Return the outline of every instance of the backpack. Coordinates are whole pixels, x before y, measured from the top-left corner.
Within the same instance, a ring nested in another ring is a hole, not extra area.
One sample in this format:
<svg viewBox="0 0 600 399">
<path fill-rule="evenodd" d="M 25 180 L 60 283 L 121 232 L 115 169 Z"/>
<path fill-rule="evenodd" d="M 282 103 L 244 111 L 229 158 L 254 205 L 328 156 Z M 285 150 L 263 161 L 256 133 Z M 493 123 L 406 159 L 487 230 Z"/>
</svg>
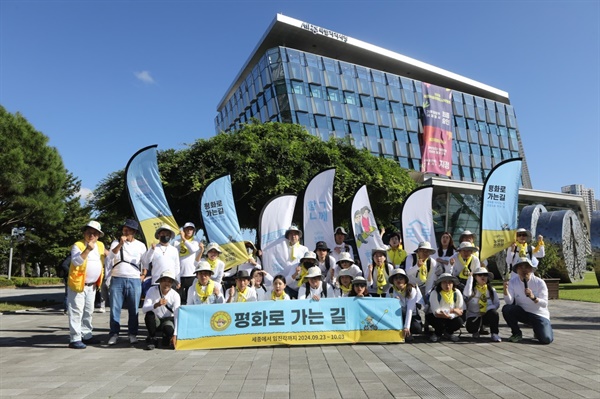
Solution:
<svg viewBox="0 0 600 399">
<path fill-rule="evenodd" d="M 57 277 L 65 279 L 67 277 L 69 273 L 69 269 L 71 261 L 71 254 L 69 254 L 61 263 L 59 267 L 56 268 L 56 271 Z"/>
<path fill-rule="evenodd" d="M 431 265 L 431 259 L 429 256 L 426 262 L 427 268 L 427 273 L 429 274 L 430 269 Z M 412 254 L 413 268 L 417 263 L 417 254 L 415 253 Z"/>
<path fill-rule="evenodd" d="M 327 298 L 327 292 L 328 286 L 327 282 L 323 281 L 322 282 L 321 289 L 322 287 L 321 295 L 322 297 Z M 310 293 L 310 285 L 309 283 L 305 283 L 305 289 L 308 296 Z"/>
<path fill-rule="evenodd" d="M 533 260 L 533 247 L 529 244 L 527 244 L 527 253 L 530 260 Z M 515 258 L 517 255 L 516 251 L 514 254 L 513 252 L 513 257 L 512 261 L 510 265 L 511 267 L 514 263 Z"/>
</svg>

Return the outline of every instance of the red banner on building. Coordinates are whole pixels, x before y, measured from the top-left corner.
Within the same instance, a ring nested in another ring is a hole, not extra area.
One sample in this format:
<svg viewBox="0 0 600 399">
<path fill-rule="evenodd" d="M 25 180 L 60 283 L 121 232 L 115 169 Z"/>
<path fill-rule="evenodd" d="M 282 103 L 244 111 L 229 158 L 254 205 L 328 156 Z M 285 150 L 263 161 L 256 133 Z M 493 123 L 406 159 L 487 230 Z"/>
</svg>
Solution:
<svg viewBox="0 0 600 399">
<path fill-rule="evenodd" d="M 421 172 L 428 173 L 433 173 L 450 177 L 452 165 L 452 121 L 453 117 L 452 104 L 452 90 L 426 83 L 422 83 L 423 99 L 423 113 L 422 117 L 423 133 L 421 149 L 422 157 L 421 168 Z"/>
</svg>

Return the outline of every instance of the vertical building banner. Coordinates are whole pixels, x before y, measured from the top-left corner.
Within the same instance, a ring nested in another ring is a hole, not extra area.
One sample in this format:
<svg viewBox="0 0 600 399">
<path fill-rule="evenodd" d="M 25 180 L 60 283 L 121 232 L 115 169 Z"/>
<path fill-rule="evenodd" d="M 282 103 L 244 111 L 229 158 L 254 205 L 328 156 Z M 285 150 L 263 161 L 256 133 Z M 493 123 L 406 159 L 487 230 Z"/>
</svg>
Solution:
<svg viewBox="0 0 600 399">
<path fill-rule="evenodd" d="M 450 177 L 452 168 L 452 122 L 453 118 L 452 101 L 452 90 L 422 82 L 423 102 L 423 112 L 422 117 L 423 133 L 421 147 L 422 158 L 421 167 L 421 172 L 428 173 L 433 173 Z"/>
<path fill-rule="evenodd" d="M 521 184 L 521 176 L 522 158 L 516 158 L 503 161 L 492 169 L 486 179 L 483 187 L 481 217 L 481 236 L 480 259 L 486 259 L 509 246 L 513 243 L 517 227 L 518 217 L 518 202 L 519 188 Z"/>
<path fill-rule="evenodd" d="M 353 230 L 360 261 L 364 276 L 368 276 L 368 266 L 372 261 L 372 251 L 376 248 L 383 248 L 384 246 L 378 227 L 377 227 L 370 203 L 366 186 L 362 186 L 355 195 L 352 203 L 351 214 Z"/>
<path fill-rule="evenodd" d="M 142 234 L 148 248 L 155 241 L 154 236 L 156 229 L 164 224 L 169 225 L 173 229 L 174 235 L 178 232 L 179 228 L 166 200 L 159 173 L 157 158 L 157 145 L 151 145 L 140 150 L 128 161 L 125 172 L 125 184 L 129 199 L 135 215 L 140 224 Z"/>
<path fill-rule="evenodd" d="M 318 241 L 325 241 L 329 248 L 333 248 L 335 244 L 333 226 L 333 186 L 335 174 L 335 167 L 324 171 L 312 178 L 305 191 L 303 215 L 304 223 L 304 237 L 303 244 L 312 251 Z"/>
<path fill-rule="evenodd" d="M 349 344 L 359 342 L 383 343 L 404 341 L 402 309 L 400 301 L 390 298 L 355 298 L 326 298 L 319 301 L 307 300 L 247 302 L 243 303 L 215 304 L 204 306 L 181 306 L 178 312 L 176 349 L 181 350 L 288 345 Z"/>
<path fill-rule="evenodd" d="M 283 194 L 272 199 L 263 207 L 259 220 L 259 229 L 258 236 L 260 239 L 260 247 L 262 251 L 262 268 L 273 276 L 283 273 L 287 265 L 288 257 L 288 248 L 285 233 L 292 223 L 295 205 L 297 199 L 296 195 Z"/>
<path fill-rule="evenodd" d="M 433 186 L 426 186 L 417 188 L 409 194 L 403 204 L 401 213 L 402 223 L 403 246 L 408 254 L 415 252 L 420 242 L 429 241 L 433 249 L 437 249 L 433 220 L 432 203 Z"/>
<path fill-rule="evenodd" d="M 200 211 L 203 221 L 204 229 L 209 241 L 218 243 L 223 252 L 220 256 L 221 260 L 225 263 L 226 270 L 241 264 L 247 261 L 248 257 L 241 231 L 236 211 L 232 192 L 231 179 L 230 175 L 226 175 L 215 180 L 207 186 L 200 200 Z"/>
</svg>

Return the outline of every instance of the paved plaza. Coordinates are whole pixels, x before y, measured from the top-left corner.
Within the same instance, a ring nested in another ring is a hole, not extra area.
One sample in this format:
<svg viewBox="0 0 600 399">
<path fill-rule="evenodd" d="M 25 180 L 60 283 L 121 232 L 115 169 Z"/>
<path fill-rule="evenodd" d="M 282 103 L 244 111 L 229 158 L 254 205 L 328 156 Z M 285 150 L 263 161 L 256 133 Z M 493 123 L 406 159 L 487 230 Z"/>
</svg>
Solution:
<svg viewBox="0 0 600 399">
<path fill-rule="evenodd" d="M 488 343 L 489 336 L 476 341 L 464 333 L 460 342 L 429 343 L 425 338 L 417 338 L 413 344 L 312 346 L 183 351 L 162 350 L 144 351 L 142 328 L 139 345 L 131 346 L 124 338 L 113 347 L 107 347 L 109 313 L 94 314 L 95 335 L 103 344 L 82 350 L 68 349 L 68 321 L 61 309 L 51 308 L 0 315 L 0 398 L 134 398 L 141 397 L 164 398 L 271 398 L 275 399 L 348 398 L 541 398 L 600 398 L 600 304 L 553 300 L 550 304 L 555 340 L 551 345 L 539 345 L 531 340 L 533 330 L 525 328 L 523 342 L 515 344 L 505 341 L 510 332 L 502 320 L 500 334 L 505 343 Z M 0 301 L 9 301 L 25 294 L 30 301 L 61 297 L 62 288 L 0 289 Z"/>
</svg>

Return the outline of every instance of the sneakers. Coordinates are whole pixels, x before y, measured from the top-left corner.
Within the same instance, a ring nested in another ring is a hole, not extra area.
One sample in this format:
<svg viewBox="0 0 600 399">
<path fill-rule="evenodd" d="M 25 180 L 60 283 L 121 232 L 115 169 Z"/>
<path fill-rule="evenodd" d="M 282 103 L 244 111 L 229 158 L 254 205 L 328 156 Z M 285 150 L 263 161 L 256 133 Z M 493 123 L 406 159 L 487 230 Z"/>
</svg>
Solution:
<svg viewBox="0 0 600 399">
<path fill-rule="evenodd" d="M 453 334 L 452 334 L 445 333 L 443 336 L 444 338 L 449 340 L 453 342 L 457 342 L 459 341 L 459 337 L 457 335 Z"/>
<path fill-rule="evenodd" d="M 155 338 L 150 338 L 149 336 L 146 340 L 147 343 L 146 350 L 154 350 L 156 347 L 158 343 L 158 340 Z"/>
<path fill-rule="evenodd" d="M 82 342 L 87 345 L 97 345 L 101 343 L 99 339 L 92 337 L 88 338 L 90 339 L 83 339 Z"/>
<path fill-rule="evenodd" d="M 76 341 L 69 343 L 69 348 L 76 349 L 85 349 L 86 347 L 86 345 L 81 341 Z"/>
<path fill-rule="evenodd" d="M 478 339 L 476 338 L 480 338 L 480 333 L 478 332 L 473 334 L 473 338 Z"/>
<path fill-rule="evenodd" d="M 413 342 L 414 340 L 414 336 L 412 335 L 407 336 L 405 338 L 405 342 Z"/>
<path fill-rule="evenodd" d="M 105 307 L 99 307 L 101 308 L 97 308 L 96 311 L 96 312 L 100 313 L 104 313 L 106 312 Z"/>
<path fill-rule="evenodd" d="M 434 343 L 439 341 L 439 337 L 435 334 L 432 334 L 430 337 L 430 341 Z"/>
<path fill-rule="evenodd" d="M 521 341 L 522 339 L 522 334 L 514 334 L 509 337 L 508 340 L 510 342 L 516 343 Z"/>
<path fill-rule="evenodd" d="M 130 344 L 136 344 L 138 343 L 138 339 L 136 335 L 132 334 L 129 334 L 129 340 Z"/>
<path fill-rule="evenodd" d="M 490 333 L 491 332 L 483 327 L 479 330 L 479 334 L 482 335 L 489 335 Z"/>
<path fill-rule="evenodd" d="M 502 341 L 498 334 L 492 334 L 491 337 L 491 341 L 494 342 L 500 342 Z"/>
<path fill-rule="evenodd" d="M 115 345 L 117 343 L 118 339 L 118 335 L 111 335 L 108 341 L 108 345 Z"/>
</svg>

